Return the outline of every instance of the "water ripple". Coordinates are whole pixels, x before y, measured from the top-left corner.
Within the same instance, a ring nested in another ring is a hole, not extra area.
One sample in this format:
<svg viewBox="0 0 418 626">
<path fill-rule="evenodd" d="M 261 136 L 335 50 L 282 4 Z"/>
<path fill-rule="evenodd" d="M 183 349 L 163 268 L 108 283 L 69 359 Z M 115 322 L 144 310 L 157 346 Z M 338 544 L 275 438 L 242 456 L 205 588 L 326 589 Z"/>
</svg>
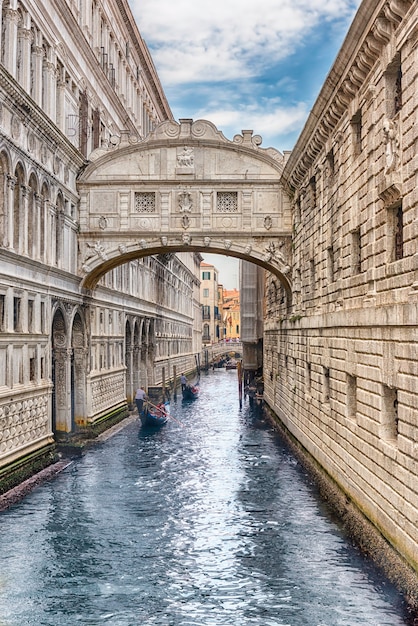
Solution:
<svg viewBox="0 0 418 626">
<path fill-rule="evenodd" d="M 74 624 L 124 626 L 394 626 L 406 624 L 403 603 L 395 591 L 350 544 L 332 520 L 294 457 L 247 405 L 240 410 L 236 393 L 236 373 L 221 371 L 214 372 L 202 380 L 202 396 L 193 403 L 173 402 L 173 414 L 184 426 L 171 422 L 158 433 L 145 434 L 135 422 L 84 456 L 54 480 L 37 489 L 21 503 L 0 515 L 0 560 L 0 626 L 70 626 Z"/>
</svg>

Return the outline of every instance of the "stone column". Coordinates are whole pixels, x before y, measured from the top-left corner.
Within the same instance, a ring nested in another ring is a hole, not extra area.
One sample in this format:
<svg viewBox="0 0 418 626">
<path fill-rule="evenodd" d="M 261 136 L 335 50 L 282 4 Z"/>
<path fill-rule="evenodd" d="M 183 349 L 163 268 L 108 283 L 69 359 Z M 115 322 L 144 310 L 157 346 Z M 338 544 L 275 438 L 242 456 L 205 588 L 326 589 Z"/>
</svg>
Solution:
<svg viewBox="0 0 418 626">
<path fill-rule="evenodd" d="M 0 51 L 2 50 L 2 46 L 3 28 L 2 24 L 3 16 L 3 4 L 4 0 L 0 0 Z"/>
<path fill-rule="evenodd" d="M 56 69 L 55 64 L 52 60 L 44 61 L 44 71 L 45 87 L 44 96 L 45 94 L 44 103 L 44 108 L 46 113 L 51 119 L 54 123 L 56 120 Z"/>
<path fill-rule="evenodd" d="M 33 98 L 39 106 L 42 106 L 43 80 L 43 63 L 44 51 L 41 46 L 32 46 L 33 68 L 33 83 L 32 96 Z"/>
<path fill-rule="evenodd" d="M 71 407 L 71 387 L 70 383 L 71 377 L 71 367 L 72 349 L 59 349 L 54 351 L 55 369 L 55 378 L 54 382 L 55 390 L 55 430 L 68 433 L 72 430 Z"/>
<path fill-rule="evenodd" d="M 13 242 L 14 226 L 13 222 L 14 206 L 14 192 L 15 186 L 17 181 L 15 177 L 8 175 L 7 178 L 7 192 L 5 212 L 5 226 L 4 231 L 5 237 L 4 246 L 7 248 L 13 247 Z"/>
<path fill-rule="evenodd" d="M 29 188 L 23 184 L 21 187 L 21 193 L 22 207 L 21 216 L 22 218 L 20 228 L 20 250 L 24 255 L 28 256 L 28 235 L 29 221 L 28 210 Z"/>
<path fill-rule="evenodd" d="M 34 192 L 34 198 L 33 207 L 34 213 L 32 221 L 33 227 L 32 241 L 33 245 L 32 254 L 34 259 L 40 259 L 40 246 L 41 228 L 42 222 L 41 217 L 41 213 L 43 209 L 42 202 L 42 197 L 38 194 Z"/>
<path fill-rule="evenodd" d="M 8 7 L 5 12 L 4 39 L 4 54 L 3 63 L 6 69 L 16 78 L 17 60 L 17 34 L 19 19 L 19 14 L 17 10 Z"/>
<path fill-rule="evenodd" d="M 54 236 L 56 227 L 56 207 L 52 204 L 46 201 L 46 216 L 47 218 L 44 231 L 45 235 L 45 259 L 46 263 L 50 265 L 54 265 L 55 257 L 55 240 Z"/>
<path fill-rule="evenodd" d="M 26 92 L 30 93 L 31 74 L 30 71 L 31 49 L 31 42 L 32 34 L 30 29 L 20 28 L 18 32 L 19 53 L 20 59 L 19 58 L 20 66 L 18 80 Z"/>
<path fill-rule="evenodd" d="M 74 410 L 72 411 L 70 406 L 70 421 L 71 419 L 71 414 L 73 411 L 75 424 L 81 426 L 87 425 L 86 392 L 86 377 L 88 369 L 88 349 L 84 347 L 74 347 L 73 352 L 73 371 L 74 389 L 72 395 L 74 403 Z"/>
<path fill-rule="evenodd" d="M 128 404 L 129 406 L 133 406 L 134 400 L 134 391 L 136 391 L 135 384 L 133 377 L 134 363 L 134 351 L 132 347 L 128 347 L 125 354 L 126 376 L 126 393 Z M 137 353 L 136 356 L 137 359 Z"/>
</svg>

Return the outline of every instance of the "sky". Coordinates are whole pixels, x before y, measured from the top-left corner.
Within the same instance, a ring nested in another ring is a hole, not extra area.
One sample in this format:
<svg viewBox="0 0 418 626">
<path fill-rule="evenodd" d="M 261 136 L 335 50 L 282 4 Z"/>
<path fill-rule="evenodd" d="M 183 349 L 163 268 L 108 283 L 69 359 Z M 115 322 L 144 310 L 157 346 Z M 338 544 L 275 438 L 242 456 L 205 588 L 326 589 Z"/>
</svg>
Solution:
<svg viewBox="0 0 418 626">
<path fill-rule="evenodd" d="M 262 137 L 262 148 L 273 147 L 282 152 L 293 148 L 345 37 L 361 0 L 209 0 L 128 0 L 140 32 L 150 51 L 168 101 L 175 119 L 185 118 L 211 120 L 230 141 L 245 128 Z M 227 289 L 237 285 L 228 283 L 238 271 L 230 258 L 222 258 L 218 259 L 228 271 L 226 276 L 218 266 Z"/>
</svg>

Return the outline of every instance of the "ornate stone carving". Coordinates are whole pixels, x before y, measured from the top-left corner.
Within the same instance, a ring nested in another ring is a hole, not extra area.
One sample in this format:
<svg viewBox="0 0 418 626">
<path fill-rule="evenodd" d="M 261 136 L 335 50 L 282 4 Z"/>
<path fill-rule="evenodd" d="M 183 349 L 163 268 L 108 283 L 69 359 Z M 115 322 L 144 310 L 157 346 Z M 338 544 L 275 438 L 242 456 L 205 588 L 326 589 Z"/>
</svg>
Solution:
<svg viewBox="0 0 418 626">
<path fill-rule="evenodd" d="M 399 160 L 399 142 L 397 125 L 394 120 L 385 119 L 383 123 L 383 129 L 385 145 L 385 157 L 386 163 L 385 174 L 388 174 L 397 168 Z"/>
<path fill-rule="evenodd" d="M 192 168 L 194 165 L 194 149 L 186 146 L 184 146 L 181 151 L 177 156 L 177 162 L 179 167 L 188 167 Z"/>
<path fill-rule="evenodd" d="M 15 115 L 13 115 L 11 122 L 11 133 L 13 138 L 17 140 L 20 136 L 21 130 L 21 124 L 19 118 Z"/>
<path fill-rule="evenodd" d="M 105 230 L 107 226 L 108 223 L 106 217 L 102 216 L 99 219 L 99 225 L 100 229 Z"/>
<path fill-rule="evenodd" d="M 190 219 L 187 215 L 183 215 L 182 220 L 182 225 L 184 229 L 185 229 L 189 228 L 190 224 Z"/>
<path fill-rule="evenodd" d="M 86 261 L 87 260 L 96 254 L 98 256 L 103 260 L 106 261 L 108 258 L 106 251 L 103 245 L 98 241 L 97 241 L 93 244 L 91 244 L 87 242 L 87 247 L 91 253 L 87 253 L 86 257 Z"/>
<path fill-rule="evenodd" d="M 193 207 L 192 202 L 192 197 L 191 193 L 185 190 L 178 194 L 178 200 L 179 210 L 182 212 L 191 212 Z"/>
<path fill-rule="evenodd" d="M 269 215 L 264 218 L 264 227 L 266 230 L 270 230 L 272 226 L 272 219 L 270 215 Z"/>
<path fill-rule="evenodd" d="M 204 245 L 207 247 L 209 247 L 211 243 L 211 238 L 209 237 L 205 237 L 204 240 Z"/>
</svg>

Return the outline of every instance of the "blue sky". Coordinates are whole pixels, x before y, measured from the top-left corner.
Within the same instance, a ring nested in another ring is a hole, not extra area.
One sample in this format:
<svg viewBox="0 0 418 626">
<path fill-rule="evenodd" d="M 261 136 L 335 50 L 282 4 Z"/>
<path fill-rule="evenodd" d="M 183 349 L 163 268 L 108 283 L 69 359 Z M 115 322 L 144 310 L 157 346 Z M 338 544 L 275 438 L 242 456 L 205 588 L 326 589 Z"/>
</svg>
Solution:
<svg viewBox="0 0 418 626">
<path fill-rule="evenodd" d="M 251 129 L 263 138 L 262 147 L 274 147 L 281 151 L 293 148 L 314 102 L 340 48 L 361 0 L 174 0 L 128 0 L 141 34 L 149 48 L 175 119 L 186 118 L 211 120 L 229 140 L 244 129 Z M 220 257 L 218 269 L 227 289 L 236 286 L 234 277 L 239 273 L 231 258 Z"/>
<path fill-rule="evenodd" d="M 292 149 L 341 45 L 361 0 L 209 0 L 128 0 L 142 36 L 148 45 L 175 118 L 209 119 L 230 139 L 243 129 L 251 129 L 263 138 L 263 147 L 273 146 L 281 151 Z"/>
</svg>

